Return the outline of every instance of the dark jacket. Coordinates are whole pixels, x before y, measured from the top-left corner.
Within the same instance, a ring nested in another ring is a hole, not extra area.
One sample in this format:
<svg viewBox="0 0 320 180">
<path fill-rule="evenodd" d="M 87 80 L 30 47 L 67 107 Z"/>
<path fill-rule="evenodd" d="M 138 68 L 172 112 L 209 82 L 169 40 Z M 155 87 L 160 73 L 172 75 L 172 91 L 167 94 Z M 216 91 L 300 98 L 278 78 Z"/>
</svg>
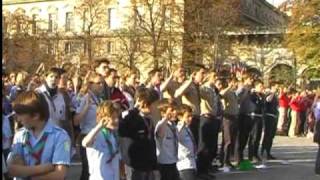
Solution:
<svg viewBox="0 0 320 180">
<path fill-rule="evenodd" d="M 316 121 L 314 133 L 314 142 L 319 144 L 320 146 L 320 120 L 319 120 L 317 121 Z"/>
<path fill-rule="evenodd" d="M 144 171 L 148 171 L 156 169 L 157 161 L 156 150 L 156 146 L 154 138 L 154 128 L 150 119 L 146 119 L 140 115 L 139 110 L 135 108 L 129 111 L 127 115 L 124 118 L 120 120 L 119 125 L 119 136 L 122 140 L 121 139 L 122 144 L 120 148 L 122 148 L 121 152 L 123 157 L 126 164 L 137 170 Z M 145 120 L 148 122 L 148 126 L 151 122 L 151 129 L 149 129 L 145 122 Z"/>
</svg>

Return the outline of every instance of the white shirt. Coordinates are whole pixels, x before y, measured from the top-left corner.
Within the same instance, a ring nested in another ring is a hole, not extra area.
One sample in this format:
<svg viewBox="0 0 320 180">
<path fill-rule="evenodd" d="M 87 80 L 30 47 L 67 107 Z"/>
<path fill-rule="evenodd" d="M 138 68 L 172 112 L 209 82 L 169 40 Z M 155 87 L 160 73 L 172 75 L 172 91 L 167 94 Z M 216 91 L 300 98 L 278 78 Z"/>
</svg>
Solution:
<svg viewBox="0 0 320 180">
<path fill-rule="evenodd" d="M 50 121 L 54 124 L 57 125 L 59 125 L 59 121 L 63 121 L 66 120 L 66 106 L 65 101 L 63 96 L 59 91 L 54 97 L 50 97 L 50 95 L 45 86 L 46 85 L 43 85 L 41 86 L 34 91 L 44 94 L 45 97 L 48 104 L 50 117 L 49 120 Z"/>
<path fill-rule="evenodd" d="M 178 132 L 178 138 L 179 142 L 178 147 L 178 157 L 177 168 L 179 171 L 183 170 L 192 169 L 196 169 L 196 160 L 195 143 L 193 139 L 194 139 L 190 129 L 181 122 L 179 122 L 177 126 Z"/>
<path fill-rule="evenodd" d="M 87 155 L 88 159 L 89 171 L 90 176 L 89 179 L 92 180 L 119 180 L 120 176 L 120 172 L 119 167 L 120 158 L 119 151 L 114 157 L 111 162 L 107 163 L 107 162 L 110 158 L 111 154 L 109 151 L 108 145 L 101 131 L 97 134 L 97 135 L 91 147 L 86 148 Z M 110 142 L 112 143 L 113 149 L 117 148 L 118 145 L 115 138 L 113 134 L 110 134 Z"/>
<path fill-rule="evenodd" d="M 174 124 L 173 126 L 170 121 L 167 121 L 167 122 L 163 119 L 157 123 L 155 130 L 155 136 L 157 151 L 157 158 L 159 163 L 162 164 L 173 164 L 177 162 L 178 160 L 178 138 L 177 130 Z M 163 138 L 162 138 L 157 135 L 160 126 L 164 126 L 165 130 L 165 134 Z"/>
</svg>

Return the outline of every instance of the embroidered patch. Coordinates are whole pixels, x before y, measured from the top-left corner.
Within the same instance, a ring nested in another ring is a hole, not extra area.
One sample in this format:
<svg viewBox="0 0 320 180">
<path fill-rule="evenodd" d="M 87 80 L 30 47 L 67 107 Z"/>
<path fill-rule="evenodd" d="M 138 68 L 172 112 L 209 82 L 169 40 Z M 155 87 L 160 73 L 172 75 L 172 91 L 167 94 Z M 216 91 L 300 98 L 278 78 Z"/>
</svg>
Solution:
<svg viewBox="0 0 320 180">
<path fill-rule="evenodd" d="M 70 152 L 70 144 L 67 140 L 65 143 L 64 141 L 64 150 L 68 152 Z"/>
</svg>

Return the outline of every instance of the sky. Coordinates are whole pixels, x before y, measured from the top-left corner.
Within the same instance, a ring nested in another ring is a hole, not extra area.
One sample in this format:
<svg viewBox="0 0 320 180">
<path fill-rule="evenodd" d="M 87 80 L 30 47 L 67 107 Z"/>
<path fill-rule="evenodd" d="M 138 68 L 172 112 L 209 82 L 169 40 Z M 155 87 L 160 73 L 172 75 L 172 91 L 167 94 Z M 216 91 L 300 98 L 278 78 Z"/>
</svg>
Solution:
<svg viewBox="0 0 320 180">
<path fill-rule="evenodd" d="M 277 7 L 282 3 L 287 0 L 267 0 L 268 2 L 272 4 L 276 7 Z"/>
</svg>

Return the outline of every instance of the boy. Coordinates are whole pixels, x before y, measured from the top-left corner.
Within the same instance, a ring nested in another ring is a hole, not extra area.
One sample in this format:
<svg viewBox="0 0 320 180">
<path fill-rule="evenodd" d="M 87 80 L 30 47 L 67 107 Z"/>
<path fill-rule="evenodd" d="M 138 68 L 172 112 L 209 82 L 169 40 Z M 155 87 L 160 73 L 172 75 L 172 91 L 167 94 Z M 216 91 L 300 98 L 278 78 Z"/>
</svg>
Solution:
<svg viewBox="0 0 320 180">
<path fill-rule="evenodd" d="M 82 144 L 86 148 L 88 160 L 90 176 L 90 180 L 119 180 L 119 166 L 120 158 L 119 151 L 118 147 L 119 147 L 116 136 L 116 129 L 118 125 L 118 118 L 119 110 L 113 102 L 109 101 L 105 101 L 98 106 L 97 113 L 97 120 L 98 124 L 91 130 L 87 136 L 83 139 Z"/>
<path fill-rule="evenodd" d="M 168 101 L 167 99 L 163 99 L 159 106 L 160 111 L 162 118 L 157 124 L 155 130 L 155 134 L 157 150 L 157 159 L 159 164 L 159 168 L 161 177 L 161 180 L 179 180 L 179 176 L 176 164 L 178 160 L 178 140 L 177 129 L 175 124 L 176 118 L 176 104 L 172 101 Z"/>
<path fill-rule="evenodd" d="M 156 147 L 154 137 L 154 125 L 150 118 L 151 110 L 151 106 L 154 100 L 151 97 L 151 92 L 146 88 L 138 88 L 136 94 L 136 108 L 129 111 L 119 123 L 119 135 L 121 143 L 121 154 L 124 161 L 127 166 L 126 173 L 129 175 L 132 167 L 132 171 L 131 178 L 133 180 L 154 180 L 154 171 L 157 166 Z"/>
<path fill-rule="evenodd" d="M 192 119 L 192 108 L 189 106 L 182 104 L 178 110 L 177 114 L 179 121 L 177 125 L 178 133 L 178 157 L 177 168 L 179 171 L 180 176 L 181 180 L 195 180 L 196 178 L 196 162 L 197 148 L 195 139 L 189 127 L 191 123 Z"/>
<path fill-rule="evenodd" d="M 47 180 L 52 179 L 57 180 L 61 180 L 65 179 L 67 168 L 70 164 L 70 139 L 67 133 L 62 129 L 56 126 L 49 121 L 49 110 L 45 98 L 40 94 L 31 91 L 27 91 L 20 94 L 14 102 L 13 107 L 17 117 L 17 120 L 21 122 L 24 127 L 18 130 L 14 137 L 12 148 L 8 158 L 8 171 L 10 175 L 17 178 L 28 179 L 30 178 L 35 179 L 42 179 Z"/>
</svg>

